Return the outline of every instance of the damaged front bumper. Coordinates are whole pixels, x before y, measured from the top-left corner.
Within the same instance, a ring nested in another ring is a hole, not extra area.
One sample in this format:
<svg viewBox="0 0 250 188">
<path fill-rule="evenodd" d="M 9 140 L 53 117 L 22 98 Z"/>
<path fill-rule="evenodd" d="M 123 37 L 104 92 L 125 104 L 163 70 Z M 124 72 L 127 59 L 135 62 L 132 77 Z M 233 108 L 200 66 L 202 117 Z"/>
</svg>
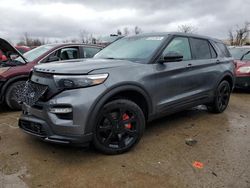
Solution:
<svg viewBox="0 0 250 188">
<path fill-rule="evenodd" d="M 43 111 L 36 108 L 31 107 L 25 104 L 23 104 L 22 109 L 23 107 L 23 112 L 19 120 L 19 126 L 24 132 L 41 139 L 44 141 L 49 142 L 60 144 L 70 144 L 74 145 L 87 146 L 88 144 L 92 139 L 92 133 L 86 134 L 70 134 L 70 133 L 75 132 L 79 129 L 75 126 L 71 125 L 67 125 L 65 124 L 69 122 L 69 120 L 65 120 L 64 127 L 63 124 L 61 129 L 63 129 L 62 133 L 59 133 L 58 129 L 56 130 L 52 127 L 54 126 L 43 120 L 43 116 L 46 120 L 46 116 Z M 68 130 L 69 133 L 66 133 L 65 134 L 65 130 Z"/>
</svg>

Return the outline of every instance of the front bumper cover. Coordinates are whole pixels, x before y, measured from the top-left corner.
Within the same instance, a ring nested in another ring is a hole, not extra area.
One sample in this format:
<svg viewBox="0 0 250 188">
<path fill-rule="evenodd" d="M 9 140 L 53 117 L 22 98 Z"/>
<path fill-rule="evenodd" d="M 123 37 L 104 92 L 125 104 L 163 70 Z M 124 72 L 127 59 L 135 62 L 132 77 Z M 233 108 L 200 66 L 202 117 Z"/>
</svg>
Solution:
<svg viewBox="0 0 250 188">
<path fill-rule="evenodd" d="M 71 90 L 67 90 L 55 96 L 48 101 L 37 101 L 35 105 L 31 106 L 24 104 L 22 106 L 23 112 L 20 118 L 19 123 L 19 127 L 27 133 L 40 138 L 46 141 L 58 143 L 69 144 L 84 144 L 90 142 L 92 139 L 93 124 L 88 123 L 88 118 L 92 116 L 91 112 L 92 106 L 104 90 L 105 92 L 105 86 L 101 84 L 95 87 L 84 88 Z M 52 107 L 64 107 L 70 105 L 72 108 L 72 116 L 66 118 L 63 116 L 53 113 L 50 111 Z"/>
<path fill-rule="evenodd" d="M 48 124 L 44 121 L 35 117 L 30 115 L 26 115 L 22 114 L 19 120 L 19 126 L 24 132 L 43 140 L 43 141 L 60 144 L 68 144 L 86 146 L 92 139 L 92 133 L 88 134 L 75 136 L 76 135 L 59 135 L 54 133 Z"/>
</svg>

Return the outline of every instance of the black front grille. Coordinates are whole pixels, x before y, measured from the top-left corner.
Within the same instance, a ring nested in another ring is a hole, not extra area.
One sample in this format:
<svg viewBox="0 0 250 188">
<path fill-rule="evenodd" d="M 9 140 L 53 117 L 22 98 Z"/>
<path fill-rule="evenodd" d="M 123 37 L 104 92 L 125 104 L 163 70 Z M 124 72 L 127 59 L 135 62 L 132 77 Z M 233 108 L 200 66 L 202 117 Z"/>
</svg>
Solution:
<svg viewBox="0 0 250 188">
<path fill-rule="evenodd" d="M 5 82 L 0 81 L 0 90 L 1 88 L 4 83 Z"/>
<path fill-rule="evenodd" d="M 40 98 L 44 95 L 47 90 L 48 87 L 44 85 L 39 84 L 29 81 L 22 87 L 23 88 L 18 89 L 15 96 L 17 101 L 25 103 L 30 106 L 33 106 L 39 99 Z"/>
<path fill-rule="evenodd" d="M 46 136 L 46 132 L 41 124 L 33 122 L 23 120 L 19 120 L 19 127 L 25 130 L 26 131 L 39 135 L 44 136 Z"/>
</svg>

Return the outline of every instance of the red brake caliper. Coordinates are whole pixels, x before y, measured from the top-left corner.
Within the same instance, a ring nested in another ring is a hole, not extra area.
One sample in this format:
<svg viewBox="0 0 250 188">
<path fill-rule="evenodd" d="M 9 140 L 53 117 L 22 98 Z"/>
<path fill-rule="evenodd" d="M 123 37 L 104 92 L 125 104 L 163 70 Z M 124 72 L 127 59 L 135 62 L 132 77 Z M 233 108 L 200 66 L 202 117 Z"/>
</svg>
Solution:
<svg viewBox="0 0 250 188">
<path fill-rule="evenodd" d="M 124 121 L 129 120 L 130 117 L 125 113 L 124 115 L 123 113 L 123 119 Z M 125 123 L 125 128 L 129 129 L 133 128 L 132 127 L 131 123 L 127 123 L 126 125 Z"/>
</svg>

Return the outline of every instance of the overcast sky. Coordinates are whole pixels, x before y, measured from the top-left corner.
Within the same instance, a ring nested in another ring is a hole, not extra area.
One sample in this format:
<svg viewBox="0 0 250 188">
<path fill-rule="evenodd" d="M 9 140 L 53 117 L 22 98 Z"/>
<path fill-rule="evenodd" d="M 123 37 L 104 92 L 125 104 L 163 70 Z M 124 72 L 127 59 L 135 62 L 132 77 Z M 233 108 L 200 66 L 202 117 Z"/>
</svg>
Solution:
<svg viewBox="0 0 250 188">
<path fill-rule="evenodd" d="M 26 31 L 33 37 L 39 37 L 51 40 L 60 39 L 66 39 L 79 38 L 79 34 L 80 30 L 85 30 L 97 36 L 102 35 L 107 35 L 111 33 L 116 33 L 117 29 L 123 29 L 125 26 L 131 28 L 137 25 L 145 32 L 168 31 L 174 31 L 178 30 L 178 26 L 184 24 L 190 24 L 197 28 L 197 33 L 223 39 L 227 38 L 228 30 L 238 24 L 241 25 L 246 21 L 250 21 L 250 4 L 249 0 L 104 0 L 100 1 L 96 0 L 0 0 L 0 36 L 14 42 L 18 41 Z"/>
</svg>

